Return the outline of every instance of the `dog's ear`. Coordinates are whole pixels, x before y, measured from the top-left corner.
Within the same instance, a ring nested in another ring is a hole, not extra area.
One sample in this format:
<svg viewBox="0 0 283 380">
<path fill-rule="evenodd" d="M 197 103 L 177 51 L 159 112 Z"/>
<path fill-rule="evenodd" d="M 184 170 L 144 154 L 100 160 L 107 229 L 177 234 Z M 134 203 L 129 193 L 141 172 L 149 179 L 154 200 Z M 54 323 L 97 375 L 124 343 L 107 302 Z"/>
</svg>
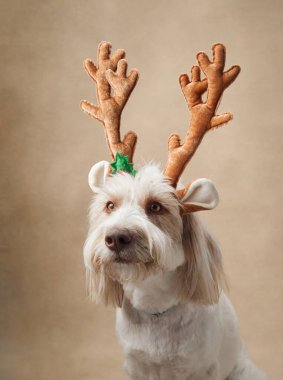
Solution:
<svg viewBox="0 0 283 380">
<path fill-rule="evenodd" d="M 179 274 L 179 294 L 181 299 L 187 302 L 190 301 L 202 304 L 213 304 L 218 302 L 221 290 L 226 287 L 226 282 L 223 270 L 221 253 L 217 243 L 207 231 L 198 218 L 192 214 L 183 215 L 183 247 L 186 262 L 178 268 Z"/>
<path fill-rule="evenodd" d="M 110 169 L 110 165 L 109 162 L 105 161 L 101 161 L 101 162 L 96 163 L 91 169 L 88 176 L 88 182 L 90 187 L 94 193 L 98 193 L 101 187 L 105 182 L 106 178 L 109 173 Z"/>
<path fill-rule="evenodd" d="M 178 190 L 178 196 L 183 206 L 184 213 L 188 213 L 203 210 L 209 210 L 213 209 L 218 205 L 219 201 L 219 197 L 216 189 L 212 181 L 205 178 L 201 178 L 196 180 L 191 183 L 185 188 L 181 190 Z"/>
</svg>

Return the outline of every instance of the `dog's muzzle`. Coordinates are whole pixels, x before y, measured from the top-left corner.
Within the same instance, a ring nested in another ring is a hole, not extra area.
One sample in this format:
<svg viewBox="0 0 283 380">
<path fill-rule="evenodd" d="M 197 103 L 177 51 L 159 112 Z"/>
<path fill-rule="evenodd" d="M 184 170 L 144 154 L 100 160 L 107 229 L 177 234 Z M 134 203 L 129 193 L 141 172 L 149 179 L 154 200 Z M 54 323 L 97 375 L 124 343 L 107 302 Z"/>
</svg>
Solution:
<svg viewBox="0 0 283 380">
<path fill-rule="evenodd" d="M 105 244 L 109 250 L 113 252 L 115 256 L 115 262 L 131 262 L 136 261 L 134 255 L 132 254 L 134 250 L 135 242 L 135 234 L 127 229 L 116 229 L 106 234 L 105 239 Z"/>
<path fill-rule="evenodd" d="M 105 246 L 109 249 L 109 253 L 112 254 L 112 261 L 119 263 L 125 263 L 151 262 L 152 258 L 149 252 L 148 241 L 139 232 L 123 228 L 118 228 L 110 230 L 106 233 L 105 238 Z"/>
</svg>

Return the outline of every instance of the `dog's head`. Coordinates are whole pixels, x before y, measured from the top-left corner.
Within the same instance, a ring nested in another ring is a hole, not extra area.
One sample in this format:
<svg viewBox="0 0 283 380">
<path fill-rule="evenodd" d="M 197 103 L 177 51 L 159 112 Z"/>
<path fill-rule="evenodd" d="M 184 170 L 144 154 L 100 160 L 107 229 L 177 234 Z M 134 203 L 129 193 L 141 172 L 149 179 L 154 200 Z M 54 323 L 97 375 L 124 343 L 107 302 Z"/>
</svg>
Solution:
<svg viewBox="0 0 283 380">
<path fill-rule="evenodd" d="M 180 200 L 176 195 L 176 190 L 172 187 L 159 168 L 153 165 L 147 165 L 140 169 L 135 176 L 128 173 L 122 172 L 109 176 L 109 163 L 104 161 L 94 165 L 89 174 L 89 184 L 95 194 L 90 209 L 90 226 L 89 233 L 84 250 L 84 257 L 89 277 L 89 284 L 92 295 L 99 301 L 121 304 L 123 293 L 122 284 L 126 282 L 144 278 L 160 271 L 171 271 L 177 269 L 180 275 L 180 286 L 179 293 L 181 298 L 207 302 L 213 302 L 218 293 L 218 272 L 221 267 L 220 257 L 215 245 L 209 236 L 199 224 L 188 212 L 191 208 L 210 209 L 214 208 L 218 202 L 218 196 L 215 188 L 211 181 L 204 179 L 200 179 L 192 183 L 187 190 L 182 190 L 183 196 Z"/>
</svg>

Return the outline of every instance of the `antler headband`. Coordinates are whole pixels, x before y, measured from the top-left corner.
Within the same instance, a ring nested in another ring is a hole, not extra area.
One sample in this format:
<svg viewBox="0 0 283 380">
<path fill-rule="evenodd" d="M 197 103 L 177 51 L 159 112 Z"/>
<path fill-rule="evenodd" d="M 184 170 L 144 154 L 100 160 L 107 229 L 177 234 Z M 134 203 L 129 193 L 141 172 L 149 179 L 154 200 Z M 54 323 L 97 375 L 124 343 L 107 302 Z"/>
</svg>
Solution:
<svg viewBox="0 0 283 380">
<path fill-rule="evenodd" d="M 226 51 L 224 45 L 218 43 L 212 46 L 213 58 L 212 63 L 204 51 L 197 54 L 198 65 L 191 67 L 191 80 L 187 74 L 182 74 L 179 78 L 180 85 L 186 100 L 191 116 L 189 128 L 183 144 L 179 135 L 175 133 L 170 136 L 168 144 L 168 159 L 164 174 L 175 188 L 182 173 L 197 149 L 207 131 L 221 126 L 229 122 L 232 118 L 232 113 L 226 113 L 219 115 L 214 115 L 224 90 L 236 79 L 240 71 L 240 67 L 236 65 L 224 72 Z M 82 110 L 103 123 L 107 142 L 112 158 L 116 158 L 116 162 L 111 165 L 113 172 L 123 170 L 134 173 L 132 161 L 137 140 L 137 136 L 133 131 L 129 131 L 122 141 L 120 135 L 120 125 L 121 113 L 137 82 L 139 75 L 138 71 L 134 68 L 127 77 L 127 63 L 124 50 L 119 49 L 111 56 L 111 44 L 107 42 L 101 42 L 98 49 L 98 66 L 88 59 L 84 62 L 85 70 L 96 83 L 97 87 L 97 97 L 99 105 L 97 106 L 85 100 L 81 102 Z M 207 91 L 207 101 L 202 101 L 202 95 Z M 201 70 L 206 78 L 201 80 Z M 177 194 L 181 197 L 182 191 Z"/>
</svg>

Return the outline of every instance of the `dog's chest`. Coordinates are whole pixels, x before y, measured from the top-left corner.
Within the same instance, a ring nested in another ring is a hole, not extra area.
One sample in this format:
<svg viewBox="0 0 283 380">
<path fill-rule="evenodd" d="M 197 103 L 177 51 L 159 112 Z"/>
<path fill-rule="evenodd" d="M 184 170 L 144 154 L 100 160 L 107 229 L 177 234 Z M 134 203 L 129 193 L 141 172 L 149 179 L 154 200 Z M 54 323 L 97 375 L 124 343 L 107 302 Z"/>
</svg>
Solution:
<svg viewBox="0 0 283 380">
<path fill-rule="evenodd" d="M 213 306 L 205 312 L 197 310 L 190 310 L 185 305 L 181 306 L 177 306 L 160 315 L 153 315 L 137 311 L 129 303 L 125 303 L 122 309 L 118 309 L 117 314 L 117 333 L 124 350 L 127 354 L 137 353 L 142 360 L 158 363 L 169 361 L 177 361 L 179 366 L 183 360 L 187 365 L 195 367 L 195 362 L 201 357 L 203 361 L 211 362 L 215 359 L 211 356 L 217 356 L 217 348 L 220 344 L 219 324 Z M 211 343 L 215 344 L 215 350 L 211 350 Z"/>
</svg>

